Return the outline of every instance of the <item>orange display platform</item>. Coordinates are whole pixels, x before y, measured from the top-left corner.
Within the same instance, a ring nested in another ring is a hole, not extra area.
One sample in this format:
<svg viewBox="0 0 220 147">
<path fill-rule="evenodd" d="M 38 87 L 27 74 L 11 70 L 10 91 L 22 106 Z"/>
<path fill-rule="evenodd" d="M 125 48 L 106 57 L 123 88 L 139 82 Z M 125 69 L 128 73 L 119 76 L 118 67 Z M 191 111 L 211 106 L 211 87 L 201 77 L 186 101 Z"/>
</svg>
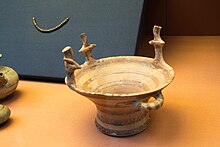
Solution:
<svg viewBox="0 0 220 147">
<path fill-rule="evenodd" d="M 199 37 L 195 38 L 185 37 L 169 37 L 165 39 L 167 51 L 164 53 L 165 59 L 174 69 L 176 75 L 174 81 L 166 88 L 163 91 L 165 102 L 163 106 L 160 110 L 151 112 L 152 121 L 149 127 L 143 132 L 134 136 L 120 138 L 112 137 L 102 134 L 95 126 L 94 121 L 96 113 L 96 108 L 94 104 L 87 99 L 70 90 L 65 84 L 59 84 L 42 82 L 24 81 L 21 80 L 15 93 L 6 99 L 1 101 L 1 104 L 7 105 L 11 110 L 12 114 L 9 120 L 0 126 L 0 147 L 72 147 L 76 146 L 89 147 L 127 146 L 170 146 L 168 147 L 177 146 L 220 146 L 220 108 L 219 110 L 220 98 L 219 94 L 220 88 L 220 50 L 219 43 L 220 37 Z"/>
</svg>

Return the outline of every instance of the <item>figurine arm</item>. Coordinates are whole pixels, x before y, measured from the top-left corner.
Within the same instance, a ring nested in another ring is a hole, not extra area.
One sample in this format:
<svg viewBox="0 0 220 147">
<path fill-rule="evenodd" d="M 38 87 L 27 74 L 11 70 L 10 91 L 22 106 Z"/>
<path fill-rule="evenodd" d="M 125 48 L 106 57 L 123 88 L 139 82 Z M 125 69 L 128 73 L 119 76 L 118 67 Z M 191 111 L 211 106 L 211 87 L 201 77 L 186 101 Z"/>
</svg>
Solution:
<svg viewBox="0 0 220 147">
<path fill-rule="evenodd" d="M 63 58 L 65 67 L 67 70 L 72 70 L 73 73 L 74 71 L 74 70 L 78 69 L 82 68 L 81 67 L 77 62 L 72 59 L 64 57 L 64 60 Z"/>
</svg>

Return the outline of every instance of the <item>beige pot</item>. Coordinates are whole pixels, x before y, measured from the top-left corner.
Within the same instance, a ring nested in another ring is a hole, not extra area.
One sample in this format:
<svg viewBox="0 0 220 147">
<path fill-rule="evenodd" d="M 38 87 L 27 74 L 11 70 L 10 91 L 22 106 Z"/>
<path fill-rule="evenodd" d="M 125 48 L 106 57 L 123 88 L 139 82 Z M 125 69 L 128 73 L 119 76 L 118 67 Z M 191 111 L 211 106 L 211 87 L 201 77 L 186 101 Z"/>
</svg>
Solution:
<svg viewBox="0 0 220 147">
<path fill-rule="evenodd" d="M 6 66 L 0 66 L 0 99 L 4 99 L 5 98 L 9 95 L 11 94 L 16 90 L 19 80 L 18 74 L 11 68 Z M 10 116 L 11 112 L 9 108 L 6 106 L 0 104 L 0 124 L 6 121 L 7 121 Z"/>
<path fill-rule="evenodd" d="M 96 104 L 97 114 L 95 121 L 97 128 L 102 132 L 108 135 L 115 136 L 128 136 L 136 134 L 144 130 L 150 123 L 149 111 L 158 109 L 162 106 L 164 99 L 161 90 L 167 86 L 174 78 L 174 72 L 172 67 L 171 67 L 163 61 L 162 49 L 164 42 L 160 37 L 160 33 L 161 27 L 157 26 L 154 26 L 154 39 L 149 43 L 155 47 L 155 59 L 135 56 L 123 56 L 104 58 L 97 60 L 95 60 L 92 56 L 91 50 L 97 45 L 93 44 L 89 44 L 85 34 L 80 35 L 84 44 L 80 50 L 86 55 L 87 61 L 82 65 L 77 64 L 77 62 L 73 60 L 73 52 L 70 46 L 63 49 L 65 69 L 67 74 L 66 83 L 72 90 L 86 97 Z M 156 98 L 154 102 L 147 102 L 152 97 Z"/>
<path fill-rule="evenodd" d="M 17 87 L 19 80 L 18 74 L 11 68 L 6 66 L 0 66 L 0 99 L 2 99 L 13 93 Z"/>
<path fill-rule="evenodd" d="M 9 108 L 6 106 L 0 104 L 0 124 L 5 123 L 3 122 L 7 121 L 10 116 L 11 112 Z"/>
</svg>

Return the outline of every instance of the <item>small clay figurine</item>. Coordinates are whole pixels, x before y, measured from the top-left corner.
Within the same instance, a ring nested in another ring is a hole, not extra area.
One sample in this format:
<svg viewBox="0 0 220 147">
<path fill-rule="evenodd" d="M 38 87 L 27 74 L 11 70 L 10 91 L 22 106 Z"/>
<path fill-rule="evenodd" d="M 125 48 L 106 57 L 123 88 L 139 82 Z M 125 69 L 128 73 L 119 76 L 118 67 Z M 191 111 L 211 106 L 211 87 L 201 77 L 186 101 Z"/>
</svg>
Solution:
<svg viewBox="0 0 220 147">
<path fill-rule="evenodd" d="M 62 51 L 63 55 L 64 53 L 64 59 L 63 57 L 64 62 L 65 70 L 67 74 L 67 78 L 66 76 L 65 81 L 66 84 L 68 80 L 69 82 L 68 77 L 69 79 L 73 79 L 74 80 L 70 83 L 72 84 L 75 84 L 74 72 L 76 69 L 80 69 L 81 67 L 77 62 L 73 60 L 73 56 L 74 54 L 72 48 L 69 46 L 65 47 Z"/>
<path fill-rule="evenodd" d="M 83 44 L 80 50 L 79 51 L 80 53 L 84 53 L 88 62 L 91 63 L 95 61 L 95 59 L 93 57 L 91 52 L 93 48 L 94 49 L 96 46 L 96 44 L 90 44 L 89 45 L 88 40 L 85 34 L 86 33 L 82 33 L 80 36 Z"/>
</svg>

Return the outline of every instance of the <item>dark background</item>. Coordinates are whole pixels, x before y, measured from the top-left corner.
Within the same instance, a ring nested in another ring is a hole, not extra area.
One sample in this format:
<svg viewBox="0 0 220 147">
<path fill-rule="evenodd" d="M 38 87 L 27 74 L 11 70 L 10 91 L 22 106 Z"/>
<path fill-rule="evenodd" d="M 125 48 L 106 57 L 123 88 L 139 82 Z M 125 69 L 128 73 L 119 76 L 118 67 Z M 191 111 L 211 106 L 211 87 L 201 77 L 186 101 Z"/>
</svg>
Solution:
<svg viewBox="0 0 220 147">
<path fill-rule="evenodd" d="M 164 47 L 164 53 L 168 52 L 172 52 L 173 49 L 168 46 L 174 42 L 169 42 L 168 37 L 175 36 L 175 38 L 184 37 L 193 37 L 199 44 L 200 40 L 198 39 L 205 36 L 206 40 L 212 42 L 212 37 L 208 36 L 216 36 L 220 35 L 220 1 L 216 0 L 209 1 L 207 0 L 192 0 L 194 1 L 186 0 L 182 1 L 170 0 L 145 0 L 144 3 L 142 15 L 141 24 L 139 30 L 139 37 L 138 42 L 136 47 L 136 51 L 135 55 L 154 57 L 154 51 L 153 47 L 148 44 L 149 41 L 153 39 L 153 26 L 156 25 L 162 26 L 161 34 L 162 38 L 166 43 Z M 215 41 L 218 41 L 217 37 Z"/>
<path fill-rule="evenodd" d="M 145 0 L 143 13 L 142 18 L 142 22 L 141 31 L 143 36 L 152 34 L 152 29 L 154 24 L 163 26 L 162 35 L 166 35 L 170 36 L 177 35 L 188 35 L 192 36 L 199 35 L 220 35 L 220 27 L 219 29 L 220 23 L 220 1 L 216 0 L 208 1 L 210 0 L 186 0 L 182 1 L 172 0 Z"/>
</svg>

